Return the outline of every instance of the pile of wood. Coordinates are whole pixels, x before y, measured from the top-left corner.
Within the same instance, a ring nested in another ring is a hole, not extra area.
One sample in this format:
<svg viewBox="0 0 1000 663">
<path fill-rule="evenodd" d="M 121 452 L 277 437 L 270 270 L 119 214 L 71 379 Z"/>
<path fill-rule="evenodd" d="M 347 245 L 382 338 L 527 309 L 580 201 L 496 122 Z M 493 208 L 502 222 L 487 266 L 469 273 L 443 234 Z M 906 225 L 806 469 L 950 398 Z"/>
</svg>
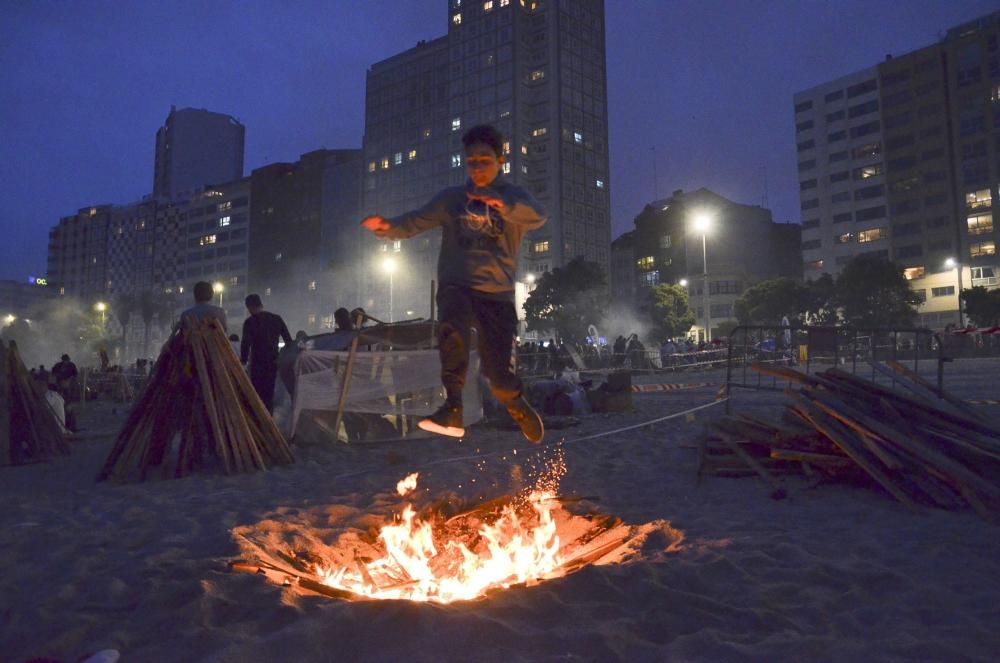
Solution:
<svg viewBox="0 0 1000 663">
<path fill-rule="evenodd" d="M 182 476 L 203 468 L 216 467 L 225 473 L 246 472 L 294 462 L 291 450 L 255 391 L 219 323 L 215 319 L 185 324 L 171 334 L 154 366 L 149 380 L 119 435 L 97 479 L 144 480 L 156 467 L 165 475 Z"/>
<path fill-rule="evenodd" d="M 64 430 L 53 411 L 44 398 L 44 387 L 36 384 L 22 361 L 14 341 L 7 346 L 0 340 L 0 465 L 18 465 L 46 460 L 57 454 L 68 454 L 70 450 Z"/>
<path fill-rule="evenodd" d="M 767 421 L 746 415 L 728 416 L 717 420 L 699 452 L 699 474 L 730 476 L 759 475 L 775 489 L 775 497 L 785 496 L 783 486 L 776 475 L 801 472 L 817 482 L 828 479 L 876 483 L 906 506 L 916 509 L 924 504 L 952 510 L 970 507 L 983 517 L 995 522 L 1000 514 L 1000 424 L 895 362 L 873 365 L 876 371 L 893 381 L 893 389 L 834 368 L 812 376 L 784 367 L 755 365 L 754 370 L 798 384 L 798 389 L 788 391 L 789 402 L 780 421 Z"/>
</svg>

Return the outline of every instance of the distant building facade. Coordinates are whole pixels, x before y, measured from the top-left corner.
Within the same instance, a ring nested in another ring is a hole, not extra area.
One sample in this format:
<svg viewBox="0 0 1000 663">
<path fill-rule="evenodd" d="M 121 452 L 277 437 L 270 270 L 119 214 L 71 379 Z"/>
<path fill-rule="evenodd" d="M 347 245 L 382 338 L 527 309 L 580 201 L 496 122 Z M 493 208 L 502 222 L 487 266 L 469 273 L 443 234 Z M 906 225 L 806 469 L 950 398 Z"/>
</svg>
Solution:
<svg viewBox="0 0 1000 663">
<path fill-rule="evenodd" d="M 57 226 L 49 231 L 47 278 L 50 285 L 60 295 L 78 299 L 87 304 L 93 304 L 107 296 L 109 276 L 107 249 L 108 231 L 113 209 L 110 204 L 81 208 L 76 214 L 62 218 Z"/>
<path fill-rule="evenodd" d="M 461 134 L 476 123 L 492 123 L 506 136 L 504 176 L 527 188 L 544 204 L 551 217 L 545 226 L 529 234 L 521 253 L 519 275 L 540 274 L 582 256 L 609 270 L 610 229 L 607 109 L 603 0 L 584 0 L 567 4 L 548 1 L 499 0 L 472 3 L 448 0 L 448 34 L 371 66 L 367 77 L 363 212 L 393 216 L 424 203 L 440 189 L 466 181 Z M 377 271 L 381 253 L 393 253 L 407 284 L 398 293 L 401 306 L 423 316 L 428 313 L 430 281 L 434 279 L 440 233 L 430 234 L 400 243 L 363 241 L 371 267 L 363 287 L 370 307 L 386 302 L 386 278 Z"/>
<path fill-rule="evenodd" d="M 186 108 L 178 110 L 173 107 L 163 126 L 156 133 L 153 197 L 160 199 L 171 199 L 214 183 L 237 180 L 243 177 L 245 127 L 231 116 L 202 109 Z"/>
<path fill-rule="evenodd" d="M 719 323 L 736 320 L 733 309 L 736 300 L 746 288 L 759 281 L 782 277 L 801 279 L 800 228 L 797 224 L 775 224 L 769 209 L 732 202 L 706 188 L 691 192 L 675 191 L 671 197 L 649 203 L 635 219 L 635 227 L 631 241 L 634 248 L 633 277 L 636 307 L 641 308 L 651 288 L 666 283 L 684 285 L 697 321 L 692 331 L 700 338 L 714 338 Z M 710 220 L 710 228 L 704 233 L 695 228 L 695 219 L 702 215 Z M 707 293 L 705 270 L 707 263 Z"/>
<path fill-rule="evenodd" d="M 635 309 L 636 303 L 635 230 L 631 230 L 624 233 L 611 242 L 611 268 L 609 278 L 612 303 L 634 309 Z"/>
<path fill-rule="evenodd" d="M 884 61 L 876 66 L 794 95 L 802 219 L 802 258 L 806 279 L 825 273 L 836 275 L 853 256 L 871 253 L 896 261 L 922 300 L 919 324 L 937 328 L 959 321 L 959 291 L 972 285 L 997 286 L 998 265 L 993 210 L 1000 174 L 1000 55 L 998 46 L 999 12 L 951 29 L 939 43 Z"/>
<path fill-rule="evenodd" d="M 5 280 L 0 280 L 0 328 L 17 319 L 30 319 L 44 315 L 48 305 L 57 295 L 56 290 L 48 286 L 45 278 L 31 278 L 23 281 Z"/>
</svg>

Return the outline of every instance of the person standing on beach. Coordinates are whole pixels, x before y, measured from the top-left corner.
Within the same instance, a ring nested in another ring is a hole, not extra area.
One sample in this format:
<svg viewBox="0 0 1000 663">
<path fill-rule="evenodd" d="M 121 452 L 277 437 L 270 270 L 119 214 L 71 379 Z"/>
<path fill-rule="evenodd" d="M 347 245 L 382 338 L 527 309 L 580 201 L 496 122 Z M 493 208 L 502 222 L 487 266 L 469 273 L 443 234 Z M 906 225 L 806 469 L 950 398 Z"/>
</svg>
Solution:
<svg viewBox="0 0 1000 663">
<path fill-rule="evenodd" d="M 256 294 L 249 294 L 244 301 L 250 316 L 244 321 L 240 352 L 241 363 L 245 366 L 249 363 L 249 372 L 252 384 L 269 412 L 273 412 L 273 398 L 278 369 L 277 362 L 279 352 L 278 345 L 279 337 L 287 345 L 292 344 L 292 338 L 284 321 L 279 315 L 264 310 L 260 296 Z"/>
<path fill-rule="evenodd" d="M 440 319 L 437 330 L 442 382 L 446 392 L 446 401 L 435 413 L 417 423 L 421 429 L 458 438 L 464 435 L 462 392 L 466 379 L 472 326 L 478 329 L 478 348 L 483 371 L 495 396 L 506 408 L 528 440 L 538 444 L 545 434 L 542 421 L 523 395 L 523 384 L 514 372 L 512 354 L 517 322 L 514 300 L 516 258 L 525 232 L 541 227 L 547 219 L 543 208 L 527 191 L 499 177 L 505 160 L 502 134 L 491 125 L 477 125 L 462 137 L 469 180 L 463 185 L 442 190 L 421 208 L 390 219 L 375 215 L 364 218 L 360 225 L 382 239 L 404 239 L 441 226 L 442 240 L 438 263 L 439 289 L 436 296 Z"/>
<path fill-rule="evenodd" d="M 180 317 L 180 324 L 211 319 L 216 319 L 221 323 L 223 331 L 227 331 L 227 317 L 224 309 L 210 303 L 213 297 L 213 289 L 211 283 L 200 281 L 195 284 L 193 290 L 195 305 L 183 311 Z"/>
</svg>

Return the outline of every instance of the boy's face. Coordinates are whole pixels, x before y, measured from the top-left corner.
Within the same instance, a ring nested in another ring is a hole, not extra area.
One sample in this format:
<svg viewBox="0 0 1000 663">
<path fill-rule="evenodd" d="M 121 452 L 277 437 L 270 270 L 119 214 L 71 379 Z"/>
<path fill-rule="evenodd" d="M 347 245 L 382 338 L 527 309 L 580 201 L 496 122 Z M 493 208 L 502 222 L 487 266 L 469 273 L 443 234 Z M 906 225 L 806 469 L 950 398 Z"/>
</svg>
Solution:
<svg viewBox="0 0 1000 663">
<path fill-rule="evenodd" d="M 466 150 L 466 166 L 470 178 L 476 187 L 486 187 L 497 177 L 505 161 L 502 155 L 498 156 L 488 144 L 476 143 L 469 146 Z"/>
</svg>

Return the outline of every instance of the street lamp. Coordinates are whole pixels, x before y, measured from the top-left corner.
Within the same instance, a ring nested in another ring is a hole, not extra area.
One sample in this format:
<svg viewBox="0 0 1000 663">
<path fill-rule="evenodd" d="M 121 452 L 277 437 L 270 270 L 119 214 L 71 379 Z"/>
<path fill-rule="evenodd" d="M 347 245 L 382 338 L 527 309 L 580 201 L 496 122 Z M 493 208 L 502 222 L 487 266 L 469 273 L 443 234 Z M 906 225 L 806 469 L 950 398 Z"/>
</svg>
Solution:
<svg viewBox="0 0 1000 663">
<path fill-rule="evenodd" d="M 105 324 L 105 315 L 107 308 L 107 304 L 103 302 L 97 302 L 95 305 L 95 309 L 101 313 L 101 320 L 102 328 Z"/>
<path fill-rule="evenodd" d="M 382 262 L 382 270 L 388 274 L 389 278 L 389 323 L 393 322 L 393 275 L 396 268 L 396 263 L 393 257 L 385 257 Z"/>
<path fill-rule="evenodd" d="M 217 281 L 213 283 L 212 287 L 214 293 L 218 294 L 219 298 L 219 306 L 222 307 L 223 301 L 223 295 L 225 288 L 222 283 Z"/>
<path fill-rule="evenodd" d="M 946 259 L 944 264 L 946 268 L 950 269 L 954 268 L 956 270 L 958 302 L 959 326 L 964 328 L 965 324 L 963 320 L 962 301 L 961 297 L 962 287 L 962 270 L 961 266 L 955 258 L 950 257 Z"/>
<path fill-rule="evenodd" d="M 704 212 L 698 212 L 693 215 L 692 224 L 695 230 L 701 234 L 702 238 L 703 260 L 703 273 L 704 289 L 705 339 L 706 343 L 711 340 L 710 322 L 711 318 L 710 311 L 710 303 L 709 286 L 707 266 L 707 234 L 711 228 L 712 224 L 712 220 L 711 216 Z"/>
<path fill-rule="evenodd" d="M 525 280 L 526 284 L 531 285 L 535 283 L 536 279 L 536 277 L 534 273 L 529 273 L 525 276 Z"/>
<path fill-rule="evenodd" d="M 13 314 L 9 314 L 4 317 L 4 321 L 5 325 L 9 325 L 13 323 L 16 319 L 17 318 Z"/>
<path fill-rule="evenodd" d="M 678 283 L 682 288 L 686 288 L 688 285 L 688 280 L 685 278 L 681 278 Z"/>
</svg>

